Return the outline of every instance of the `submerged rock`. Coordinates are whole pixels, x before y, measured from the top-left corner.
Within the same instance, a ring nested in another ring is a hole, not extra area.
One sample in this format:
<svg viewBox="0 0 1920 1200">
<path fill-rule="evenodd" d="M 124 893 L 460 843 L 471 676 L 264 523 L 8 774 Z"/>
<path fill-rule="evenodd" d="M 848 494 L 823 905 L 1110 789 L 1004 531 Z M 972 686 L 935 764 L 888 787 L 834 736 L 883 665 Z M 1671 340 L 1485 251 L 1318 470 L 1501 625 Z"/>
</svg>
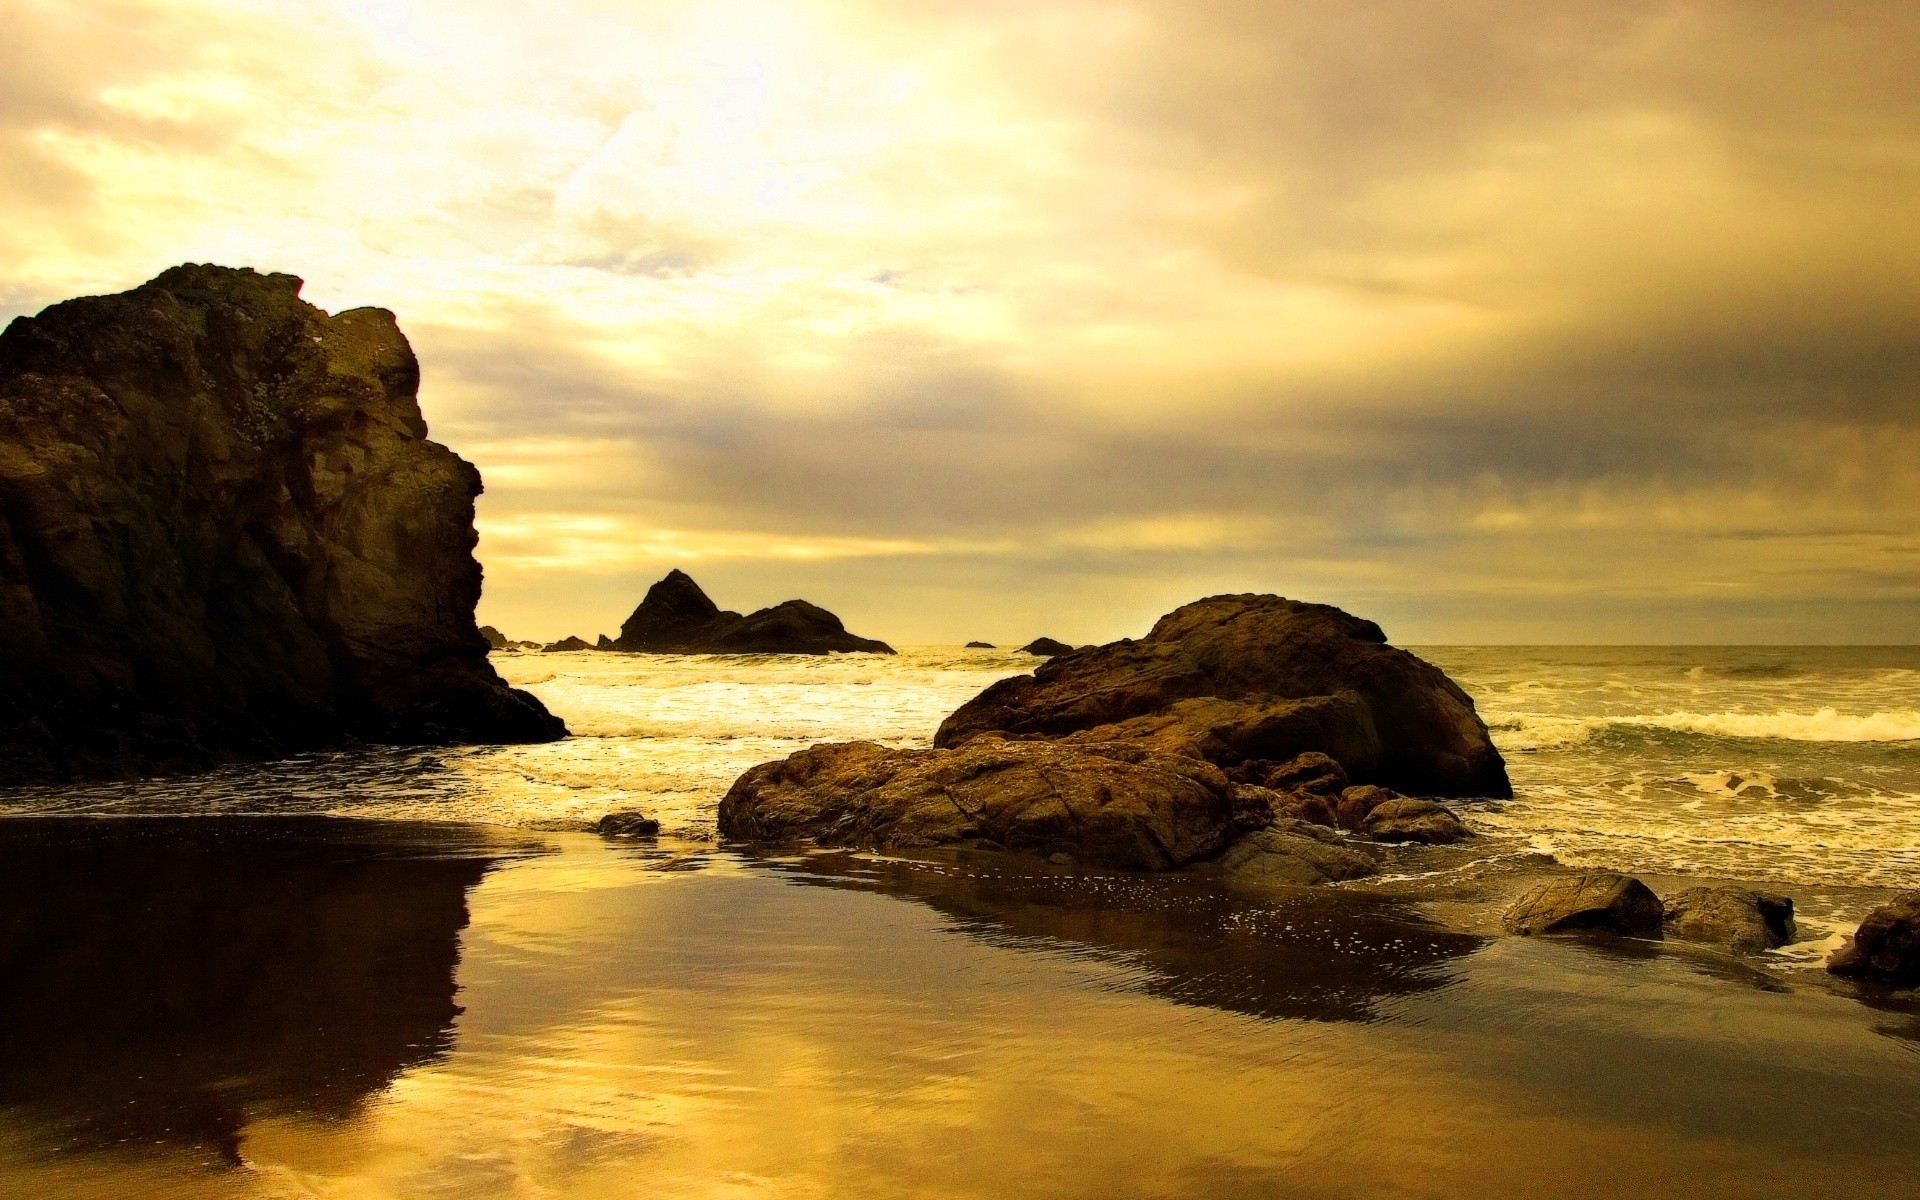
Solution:
<svg viewBox="0 0 1920 1200">
<path fill-rule="evenodd" d="M 660 822 L 656 819 L 634 811 L 610 812 L 603 816 L 594 828 L 603 836 L 647 839 L 656 838 L 660 831 Z"/>
<path fill-rule="evenodd" d="M 1291 825 L 1256 831 L 1238 840 L 1219 860 L 1217 868 L 1230 882 L 1256 885 L 1283 884 L 1308 886 L 1367 877 L 1377 872 L 1376 862 L 1361 850 L 1341 843 L 1336 835 L 1325 834 L 1306 826 Z"/>
<path fill-rule="evenodd" d="M 1469 697 L 1437 668 L 1387 643 L 1378 626 L 1330 607 L 1259 595 L 1231 595 L 1200 600 L 1163 617 L 1146 637 L 1085 649 L 1047 662 L 1032 674 L 999 681 L 950 716 L 937 733 L 936 746 L 958 747 L 987 732 L 1016 737 L 1104 739 L 1090 732 L 1105 726 L 1127 726 L 1112 737 L 1134 734 L 1166 744 L 1183 737 L 1224 768 L 1255 760 L 1286 761 L 1308 750 L 1327 754 L 1355 780 L 1418 795 L 1507 797 L 1512 794 L 1505 767 Z"/>
<path fill-rule="evenodd" d="M 1658 934 L 1665 911 L 1660 899 L 1639 880 L 1615 872 L 1591 871 L 1544 881 L 1521 896 L 1506 912 L 1501 922 L 1512 933 L 1528 935 L 1597 930 L 1629 936 Z"/>
<path fill-rule="evenodd" d="M 1904 893 L 1868 915 L 1845 945 L 1831 955 L 1827 964 L 1828 970 L 1836 974 L 1898 986 L 1920 985 L 1920 891 Z"/>
<path fill-rule="evenodd" d="M 1230 782 L 1215 768 L 1193 759 L 1135 751 L 1111 755 L 1059 745 L 988 738 L 954 750 L 895 749 L 864 742 L 819 745 L 750 770 L 735 782 L 719 806 L 718 827 L 726 837 L 752 841 L 809 840 L 824 845 L 893 849 L 969 844 L 1046 855 L 1065 853 L 1081 864 L 1164 871 L 1220 851 L 1237 832 Z"/>
<path fill-rule="evenodd" d="M 428 438 L 416 397 L 420 369 L 391 312 L 367 307 L 330 315 L 300 300 L 295 277 L 189 264 L 124 294 L 74 299 L 12 322 L 0 337 L 0 783 L 203 767 L 224 757 L 273 754 L 355 739 L 400 743 L 540 741 L 566 734 L 535 697 L 509 688 L 492 669 L 474 614 L 481 584 L 472 517 L 481 479 L 472 466 Z"/>
<path fill-rule="evenodd" d="M 719 609 L 691 577 L 676 568 L 653 586 L 622 627 L 620 636 L 610 643 L 613 649 L 631 652 L 741 654 L 823 654 L 835 652 L 895 653 L 886 643 L 850 634 L 836 615 L 804 600 L 792 600 L 743 616 L 737 612 Z"/>
<path fill-rule="evenodd" d="M 1792 941 L 1794 932 L 1793 901 L 1788 897 L 1732 887 L 1703 887 L 1688 889 L 1665 901 L 1664 933 L 1670 938 L 1721 946 L 1741 954 L 1759 954 Z"/>
<path fill-rule="evenodd" d="M 1072 653 L 1075 647 L 1048 637 L 1040 637 L 1020 648 L 1022 652 L 1044 657 L 1053 657 Z"/>
</svg>

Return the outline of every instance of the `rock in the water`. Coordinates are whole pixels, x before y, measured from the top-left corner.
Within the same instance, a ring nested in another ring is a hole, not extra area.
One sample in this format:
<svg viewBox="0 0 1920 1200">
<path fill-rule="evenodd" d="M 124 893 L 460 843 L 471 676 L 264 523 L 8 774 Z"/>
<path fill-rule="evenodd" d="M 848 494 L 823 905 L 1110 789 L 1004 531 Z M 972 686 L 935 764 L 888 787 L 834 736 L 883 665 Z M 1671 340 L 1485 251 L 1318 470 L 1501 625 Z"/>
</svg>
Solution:
<svg viewBox="0 0 1920 1200">
<path fill-rule="evenodd" d="M 1227 725 L 1205 729 L 1239 757 L 1219 764 L 1230 768 L 1246 760 L 1285 760 L 1310 749 L 1332 756 L 1353 779 L 1419 795 L 1509 797 L 1511 792 L 1504 764 L 1470 698 L 1437 668 L 1388 644 L 1378 626 L 1333 608 L 1260 595 L 1232 595 L 1201 600 L 1163 617 L 1145 638 L 1085 649 L 1047 662 L 1031 675 L 1002 680 L 956 711 L 940 728 L 935 745 L 954 748 L 988 731 L 1014 737 L 1058 738 L 1150 717 L 1169 715 L 1191 726 L 1202 710 L 1172 711 L 1182 702 L 1209 698 L 1238 704 Z M 1301 745 L 1304 730 L 1329 743 Z M 1148 721 L 1138 728 L 1164 732 Z"/>
<path fill-rule="evenodd" d="M 1721 946 L 1740 954 L 1757 954 L 1791 942 L 1794 932 L 1793 901 L 1788 897 L 1733 887 L 1702 887 L 1685 890 L 1666 901 L 1664 932 L 1668 937 Z"/>
<path fill-rule="evenodd" d="M 1379 803 L 1369 811 L 1359 828 L 1370 837 L 1380 842 L 1407 842 L 1431 845 L 1450 844 L 1476 836 L 1449 808 L 1429 799 L 1398 797 Z"/>
<path fill-rule="evenodd" d="M 971 844 L 1044 855 L 1065 853 L 1081 864 L 1164 871 L 1217 852 L 1237 833 L 1229 782 L 1218 769 L 1196 760 L 1137 752 L 1120 757 L 1046 743 L 983 738 L 957 750 L 894 749 L 863 742 L 818 745 L 750 770 L 734 783 L 718 808 L 719 832 L 730 838 L 753 841 L 811 840 L 820 844 L 886 849 Z"/>
<path fill-rule="evenodd" d="M 604 836 L 646 839 L 657 837 L 660 831 L 660 824 L 658 820 L 637 812 L 611 812 L 603 816 L 596 826 L 597 831 Z"/>
<path fill-rule="evenodd" d="M 127 293 L 69 301 L 12 322 L 0 337 L 0 783 L 202 767 L 226 757 L 275 754 L 354 738 L 403 743 L 538 741 L 564 736 L 566 728 L 531 695 L 508 688 L 492 668 L 473 616 L 481 585 L 472 520 L 479 473 L 428 436 L 416 399 L 420 369 L 391 312 L 367 307 L 330 315 L 300 300 L 298 278 L 208 266 L 180 266 Z"/>
<path fill-rule="evenodd" d="M 602 634 L 597 637 L 594 649 L 601 651 L 615 651 L 617 648 L 612 639 L 604 634 Z"/>
<path fill-rule="evenodd" d="M 1871 912 L 1862 922 L 1851 939 L 1828 959 L 1828 970 L 1836 974 L 1899 986 L 1920 985 L 1920 892 L 1909 892 L 1897 897 L 1890 903 Z"/>
<path fill-rule="evenodd" d="M 1308 827 L 1298 826 L 1290 828 L 1273 828 L 1250 833 L 1232 845 L 1219 861 L 1218 870 L 1234 883 L 1310 885 L 1361 878 L 1377 873 L 1376 863 L 1362 851 L 1316 836 Z"/>
<path fill-rule="evenodd" d="M 1054 657 L 1068 654 L 1074 651 L 1072 646 L 1048 637 L 1041 637 L 1020 648 L 1022 652 L 1044 657 Z"/>
<path fill-rule="evenodd" d="M 965 644 L 965 648 L 972 649 L 996 649 L 995 644 L 982 641 L 971 641 Z"/>
<path fill-rule="evenodd" d="M 551 653 L 558 652 L 577 652 L 594 650 L 594 645 L 577 636 L 570 636 L 559 641 L 545 645 L 542 651 Z"/>
<path fill-rule="evenodd" d="M 612 648 L 628 652 L 742 654 L 823 654 L 836 652 L 895 653 L 886 643 L 850 634 L 836 615 L 804 600 L 791 600 L 744 616 L 734 611 L 720 609 L 688 575 L 676 568 L 654 585 L 622 627 L 620 636 L 612 641 Z"/>
<path fill-rule="evenodd" d="M 487 625 L 480 627 L 479 632 L 486 641 L 491 649 L 506 649 L 511 645 L 511 641 L 507 638 L 495 627 Z"/>
<path fill-rule="evenodd" d="M 1503 916 L 1503 925 L 1513 933 L 1527 935 L 1596 930 L 1630 936 L 1658 934 L 1665 911 L 1660 899 L 1638 879 L 1608 871 L 1591 871 L 1545 881 L 1521 896 Z"/>
<path fill-rule="evenodd" d="M 1352 831 L 1362 831 L 1368 819 L 1375 809 L 1389 802 L 1405 798 L 1391 790 L 1373 785 L 1359 785 L 1346 788 L 1333 800 L 1335 824 L 1340 828 Z"/>
</svg>

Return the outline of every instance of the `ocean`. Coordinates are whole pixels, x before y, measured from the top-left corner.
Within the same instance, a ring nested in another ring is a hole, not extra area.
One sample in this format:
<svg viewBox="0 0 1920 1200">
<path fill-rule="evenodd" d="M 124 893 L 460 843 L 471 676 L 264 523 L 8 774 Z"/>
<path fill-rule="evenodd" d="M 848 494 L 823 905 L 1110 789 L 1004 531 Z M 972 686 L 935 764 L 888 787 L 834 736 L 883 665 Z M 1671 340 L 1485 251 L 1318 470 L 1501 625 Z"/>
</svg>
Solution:
<svg viewBox="0 0 1920 1200">
<path fill-rule="evenodd" d="M 575 738 L 535 747 L 339 751 L 173 779 L 0 792 L 0 1195 L 239 1197 L 1911 1196 L 1920 1192 L 1910 1121 L 1920 1106 L 1920 1001 L 1833 982 L 1819 962 L 1865 909 L 1920 877 L 1920 647 L 1416 647 L 1470 692 L 1508 760 L 1517 797 L 1459 806 L 1481 837 L 1453 848 L 1395 852 L 1387 879 L 1272 896 L 1233 894 L 1202 878 L 1075 870 L 1009 855 L 752 852 L 713 841 L 714 804 L 744 768 L 826 739 L 925 745 L 942 717 L 993 680 L 1034 666 L 1019 653 L 922 646 L 893 657 L 739 658 L 501 653 L 494 662 L 570 722 Z M 1702 879 L 1751 882 L 1795 897 L 1801 941 L 1748 962 L 1683 945 L 1498 937 L 1503 889 L 1539 855 L 1636 871 L 1663 893 Z M 585 827 L 617 809 L 641 809 L 664 821 L 658 844 L 606 841 Z"/>
</svg>

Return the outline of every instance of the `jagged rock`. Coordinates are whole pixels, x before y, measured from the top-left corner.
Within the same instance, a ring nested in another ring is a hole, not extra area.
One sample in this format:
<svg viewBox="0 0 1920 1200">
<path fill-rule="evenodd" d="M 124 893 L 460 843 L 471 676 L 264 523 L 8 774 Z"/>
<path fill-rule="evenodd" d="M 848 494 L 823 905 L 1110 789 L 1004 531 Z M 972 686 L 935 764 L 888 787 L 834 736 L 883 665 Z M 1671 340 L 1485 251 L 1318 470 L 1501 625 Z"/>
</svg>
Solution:
<svg viewBox="0 0 1920 1200">
<path fill-rule="evenodd" d="M 1920 890 L 1899 895 L 1891 902 L 1869 913 L 1852 937 L 1829 957 L 1827 968 L 1833 973 L 1902 987 L 1920 984 Z"/>
<path fill-rule="evenodd" d="M 625 811 L 608 813 L 601 818 L 595 828 L 602 836 L 647 839 L 656 838 L 661 828 L 658 820 L 637 812 Z"/>
<path fill-rule="evenodd" d="M 677 569 L 653 585 L 611 644 L 614 649 L 631 652 L 741 654 L 823 654 L 835 652 L 895 653 L 886 643 L 850 634 L 835 614 L 803 600 L 792 600 L 746 615 L 720 609 L 689 576 Z"/>
<path fill-rule="evenodd" d="M 570 636 L 561 640 L 543 646 L 542 650 L 549 653 L 589 651 L 595 649 L 592 644 L 577 636 Z"/>
<path fill-rule="evenodd" d="M 480 477 L 470 465 L 429 439 L 416 399 L 419 367 L 391 312 L 367 307 L 330 315 L 298 299 L 299 279 L 210 266 L 177 266 L 129 293 L 72 300 L 12 322 L 0 337 L 0 783 L 199 768 L 226 757 L 275 754 L 355 737 L 382 742 L 537 741 L 566 734 L 533 696 L 508 688 L 492 668 L 473 616 L 481 585 L 472 518 Z"/>
<path fill-rule="evenodd" d="M 1630 936 L 1658 934 L 1664 915 L 1664 907 L 1658 897 L 1637 879 L 1610 871 L 1591 871 L 1544 881 L 1521 896 L 1505 913 L 1501 922 L 1511 932 L 1524 935 L 1599 930 Z"/>
<path fill-rule="evenodd" d="M 507 649 L 512 643 L 498 629 L 489 625 L 479 627 L 479 632 L 486 641 L 491 649 Z"/>
<path fill-rule="evenodd" d="M 1304 825 L 1255 831 L 1235 842 L 1219 860 L 1218 869 L 1231 882 L 1245 884 L 1274 884 L 1311 885 L 1362 878 L 1377 873 L 1377 864 L 1367 854 L 1338 842 L 1337 835 L 1322 836 Z"/>
<path fill-rule="evenodd" d="M 1284 760 L 1311 749 L 1332 756 L 1353 779 L 1424 796 L 1511 796 L 1505 767 L 1469 697 L 1437 668 L 1388 644 L 1378 626 L 1333 608 L 1259 595 L 1215 596 L 1183 607 L 1161 619 L 1146 637 L 1081 650 L 1048 662 L 1032 674 L 999 681 L 950 716 L 936 735 L 936 746 L 957 747 L 988 731 L 1014 737 L 1057 738 L 1171 713 L 1176 724 L 1192 726 L 1204 712 L 1224 716 L 1228 724 L 1202 730 L 1228 748 L 1228 768 L 1249 760 Z M 1176 705 L 1209 698 L 1245 706 L 1232 709 Z M 1329 744 L 1301 745 L 1302 729 L 1315 729 Z M 1134 729 L 1165 737 L 1165 726 L 1145 721 Z M 1262 744 L 1253 731 L 1273 736 L 1274 744 Z"/>
<path fill-rule="evenodd" d="M 971 641 L 965 644 L 965 648 L 972 649 L 996 649 L 995 644 L 982 641 Z"/>
<path fill-rule="evenodd" d="M 1671 938 L 1722 946 L 1737 953 L 1757 954 L 1791 942 L 1794 932 L 1793 901 L 1788 897 L 1732 887 L 1699 887 L 1684 891 L 1665 901 L 1664 933 Z"/>
<path fill-rule="evenodd" d="M 1430 845 L 1451 844 L 1476 836 L 1453 811 L 1430 799 L 1400 797 L 1387 800 L 1373 807 L 1361 824 L 1361 830 L 1377 842 L 1410 842 Z"/>
<path fill-rule="evenodd" d="M 1279 763 L 1262 759 L 1250 759 L 1229 771 L 1230 776 L 1279 791 L 1298 791 L 1338 797 L 1350 784 L 1350 780 L 1338 762 L 1324 753 L 1309 751 Z"/>
<path fill-rule="evenodd" d="M 594 649 L 602 651 L 612 651 L 617 649 L 612 639 L 604 634 L 600 634 L 597 638 Z"/>
<path fill-rule="evenodd" d="M 1072 653 L 1074 649 L 1071 645 L 1046 637 L 1041 637 L 1020 648 L 1022 652 L 1044 657 L 1054 657 Z"/>
<path fill-rule="evenodd" d="M 748 771 L 734 783 L 719 806 L 718 829 L 726 837 L 751 841 L 810 840 L 820 844 L 890 849 L 972 844 L 1049 856 L 1059 852 L 1087 865 L 1148 870 L 1168 870 L 1219 851 L 1237 832 L 1229 783 L 1218 769 L 1196 760 L 1123 750 L 1117 756 L 1039 742 L 1010 742 L 987 737 L 956 750 L 894 749 L 863 742 L 818 745 Z"/>
</svg>

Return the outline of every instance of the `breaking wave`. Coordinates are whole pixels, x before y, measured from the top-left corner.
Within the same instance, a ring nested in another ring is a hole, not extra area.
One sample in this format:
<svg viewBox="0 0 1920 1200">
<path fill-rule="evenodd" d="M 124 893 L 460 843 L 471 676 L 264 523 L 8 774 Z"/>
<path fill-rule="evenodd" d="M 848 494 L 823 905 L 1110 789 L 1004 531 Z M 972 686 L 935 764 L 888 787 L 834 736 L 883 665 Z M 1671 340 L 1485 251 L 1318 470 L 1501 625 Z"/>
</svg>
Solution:
<svg viewBox="0 0 1920 1200">
<path fill-rule="evenodd" d="M 1542 717 L 1522 716 L 1494 724 L 1497 744 L 1508 750 L 1527 751 L 1582 742 L 1607 729 L 1654 729 L 1731 738 L 1853 743 L 1920 740 L 1920 710 L 1891 710 L 1862 715 L 1844 714 L 1833 708 L 1822 708 L 1809 712 L 1780 711 L 1771 713 L 1718 712 L 1704 713 L 1679 711 L 1656 715 L 1601 718 Z"/>
</svg>

